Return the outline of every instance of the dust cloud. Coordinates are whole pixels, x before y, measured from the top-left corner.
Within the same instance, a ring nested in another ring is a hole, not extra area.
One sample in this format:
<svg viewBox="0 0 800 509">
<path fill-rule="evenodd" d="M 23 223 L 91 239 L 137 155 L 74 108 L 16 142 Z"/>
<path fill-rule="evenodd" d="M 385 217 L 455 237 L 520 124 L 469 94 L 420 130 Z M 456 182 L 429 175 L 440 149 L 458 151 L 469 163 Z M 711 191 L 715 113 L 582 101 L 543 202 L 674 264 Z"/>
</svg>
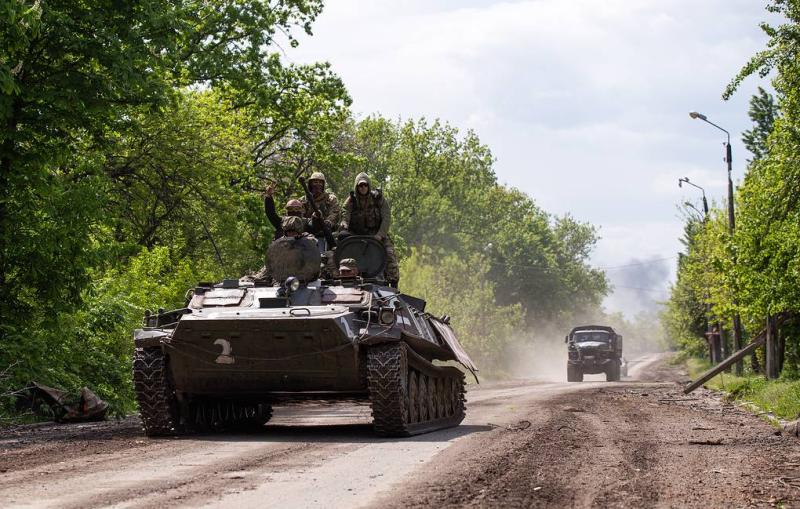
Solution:
<svg viewBox="0 0 800 509">
<path fill-rule="evenodd" d="M 511 340 L 505 361 L 508 374 L 513 378 L 534 378 L 549 381 L 566 381 L 567 346 L 564 342 L 564 337 L 570 330 L 563 331 L 550 327 L 546 332 L 520 334 Z"/>
<path fill-rule="evenodd" d="M 567 380 L 567 345 L 563 343 L 565 333 L 560 336 L 541 337 L 537 339 L 524 341 L 520 339 L 515 340 L 509 349 L 506 361 L 509 375 L 515 378 L 534 378 L 554 382 L 562 382 Z"/>
<path fill-rule="evenodd" d="M 565 382 L 568 353 L 565 337 L 574 326 L 594 324 L 612 326 L 615 331 L 623 336 L 623 357 L 629 361 L 648 354 L 663 352 L 669 350 L 657 311 L 639 312 L 634 319 L 628 320 L 619 313 L 611 315 L 591 316 L 569 319 L 557 324 L 545 324 L 511 338 L 508 344 L 504 361 L 505 371 L 510 378 L 525 378 L 555 382 Z M 586 381 L 605 380 L 605 374 L 586 375 Z"/>
</svg>

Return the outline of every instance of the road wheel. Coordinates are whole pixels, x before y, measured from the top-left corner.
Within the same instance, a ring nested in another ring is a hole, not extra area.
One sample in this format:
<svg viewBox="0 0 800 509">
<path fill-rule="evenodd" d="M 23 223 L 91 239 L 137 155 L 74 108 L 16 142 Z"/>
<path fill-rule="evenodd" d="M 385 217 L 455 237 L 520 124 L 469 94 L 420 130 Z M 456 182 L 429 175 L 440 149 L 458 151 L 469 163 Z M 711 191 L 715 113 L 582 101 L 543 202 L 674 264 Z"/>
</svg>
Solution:
<svg viewBox="0 0 800 509">
<path fill-rule="evenodd" d="M 419 401 L 418 378 L 418 373 L 412 369 L 409 375 L 408 400 L 409 409 L 408 414 L 409 423 L 415 423 L 419 422 Z"/>
<path fill-rule="evenodd" d="M 613 361 L 609 367 L 606 372 L 606 381 L 620 381 L 620 365 L 618 361 Z"/>
<path fill-rule="evenodd" d="M 439 417 L 438 412 L 437 406 L 436 383 L 436 379 L 433 377 L 427 377 L 427 392 L 428 414 L 428 419 L 433 420 Z"/>
<path fill-rule="evenodd" d="M 567 376 L 568 382 L 583 382 L 583 373 L 579 366 L 568 364 L 567 369 Z"/>
<path fill-rule="evenodd" d="M 460 420 L 464 418 L 465 414 L 464 379 L 462 374 L 461 379 L 453 380 L 451 387 L 451 396 L 450 396 L 453 407 L 452 412 L 452 416 Z"/>
<path fill-rule="evenodd" d="M 448 378 L 443 380 L 444 384 L 440 388 L 440 392 L 442 395 L 442 400 L 444 404 L 444 408 L 443 411 L 446 417 L 451 417 L 454 412 L 454 403 L 452 395 L 453 393 L 452 386 L 455 380 Z"/>
<path fill-rule="evenodd" d="M 419 422 L 423 422 L 429 420 L 428 403 L 428 392 L 427 375 L 420 373 L 418 381 L 418 414 Z"/>
<path fill-rule="evenodd" d="M 446 387 L 447 379 L 443 378 L 440 378 L 437 384 L 437 402 L 439 417 L 444 418 L 449 416 L 449 413 L 447 409 L 447 400 Z"/>
</svg>

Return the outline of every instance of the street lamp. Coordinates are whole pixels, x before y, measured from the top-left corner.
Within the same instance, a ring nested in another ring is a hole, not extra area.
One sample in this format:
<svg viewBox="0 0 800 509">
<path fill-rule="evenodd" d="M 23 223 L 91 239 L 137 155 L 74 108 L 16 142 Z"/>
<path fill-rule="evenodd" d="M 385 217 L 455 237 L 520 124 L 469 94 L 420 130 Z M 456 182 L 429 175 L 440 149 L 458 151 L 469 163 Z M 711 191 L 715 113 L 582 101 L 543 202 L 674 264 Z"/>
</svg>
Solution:
<svg viewBox="0 0 800 509">
<path fill-rule="evenodd" d="M 710 326 L 709 316 L 711 315 L 711 306 L 709 302 L 709 289 L 707 288 L 704 296 L 705 304 L 705 309 L 704 320 L 706 332 L 705 335 L 709 344 L 709 357 L 712 364 L 718 363 L 721 359 L 721 336 L 715 336 Z M 699 219 L 703 222 L 707 221 L 709 211 L 704 188 L 691 182 L 688 177 L 679 178 L 678 184 L 681 189 L 684 182 L 700 190 L 702 194 L 703 208 L 703 213 L 699 210 L 689 201 L 684 202 L 684 206 L 693 210 L 697 213 Z M 719 329 L 719 323 L 716 328 Z"/>
<path fill-rule="evenodd" d="M 728 180 L 728 215 L 729 231 L 732 238 L 735 230 L 734 201 L 733 186 L 731 172 L 732 174 L 732 151 L 729 131 L 708 120 L 707 116 L 696 111 L 693 111 L 688 114 L 693 119 L 699 119 L 724 132 L 727 138 L 725 145 L 725 156 L 724 160 L 727 162 Z M 734 333 L 734 341 L 736 350 L 740 350 L 743 347 L 742 342 L 742 333 L 740 317 L 737 311 L 733 317 Z M 735 374 L 742 375 L 742 361 L 736 363 Z M 736 262 L 734 253 L 734 264 Z"/>
<path fill-rule="evenodd" d="M 695 184 L 690 181 L 688 177 L 679 178 L 679 188 L 682 188 L 682 183 L 686 183 L 696 188 L 701 190 L 704 213 L 704 217 L 707 217 L 709 210 L 705 193 L 704 188 Z"/>
</svg>

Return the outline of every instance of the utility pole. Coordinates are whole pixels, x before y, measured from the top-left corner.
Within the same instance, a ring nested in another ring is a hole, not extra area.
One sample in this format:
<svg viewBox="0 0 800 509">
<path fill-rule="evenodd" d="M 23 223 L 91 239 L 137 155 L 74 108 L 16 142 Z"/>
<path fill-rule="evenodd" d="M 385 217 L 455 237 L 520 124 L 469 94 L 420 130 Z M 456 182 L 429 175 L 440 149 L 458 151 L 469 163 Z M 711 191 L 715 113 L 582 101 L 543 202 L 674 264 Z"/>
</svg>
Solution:
<svg viewBox="0 0 800 509">
<path fill-rule="evenodd" d="M 710 292 L 708 288 L 706 288 L 704 299 L 706 301 L 704 306 L 705 312 L 704 321 L 706 330 L 705 335 L 709 348 L 709 359 L 712 365 L 719 363 L 722 359 L 722 348 L 721 350 L 722 335 L 720 332 L 719 324 L 717 324 L 715 329 L 712 329 L 709 319 L 711 315 L 711 307 L 709 302 Z M 684 205 L 691 208 L 697 212 L 702 219 L 703 226 L 707 222 L 709 210 L 706 195 L 703 187 L 691 182 L 687 176 L 683 178 L 679 178 L 678 183 L 680 189 L 684 183 L 694 187 L 700 190 L 702 194 L 703 213 L 702 213 L 691 203 L 687 201 Z"/>
<path fill-rule="evenodd" d="M 780 374 L 779 347 L 779 340 L 778 336 L 779 332 L 776 317 L 768 313 L 766 321 L 765 363 L 765 375 L 767 379 L 777 379 Z"/>
<path fill-rule="evenodd" d="M 730 132 L 708 120 L 706 116 L 700 113 L 694 111 L 689 113 L 690 117 L 694 119 L 699 119 L 726 133 L 727 139 L 725 146 L 725 161 L 727 162 L 728 182 L 728 223 L 731 239 L 733 239 L 735 230 L 734 196 L 732 178 L 732 149 L 730 141 Z M 738 310 L 738 299 L 734 294 L 734 305 L 737 309 L 734 314 L 733 321 L 734 350 L 738 351 L 743 347 L 741 322 Z M 743 361 L 740 359 L 736 362 L 734 371 L 737 376 L 741 376 L 743 372 Z M 736 263 L 736 255 L 734 251 L 733 256 L 734 267 Z"/>
</svg>

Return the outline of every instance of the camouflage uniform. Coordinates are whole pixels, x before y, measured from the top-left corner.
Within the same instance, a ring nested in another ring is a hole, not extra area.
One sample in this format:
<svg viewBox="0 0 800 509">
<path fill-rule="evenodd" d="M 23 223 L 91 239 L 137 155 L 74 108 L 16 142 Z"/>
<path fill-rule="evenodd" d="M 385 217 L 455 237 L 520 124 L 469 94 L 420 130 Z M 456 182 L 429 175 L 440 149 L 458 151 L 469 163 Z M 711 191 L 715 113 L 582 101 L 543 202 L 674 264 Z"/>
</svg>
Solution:
<svg viewBox="0 0 800 509">
<path fill-rule="evenodd" d="M 274 235 L 273 240 L 283 237 L 284 233 L 281 225 L 283 218 L 277 214 L 273 196 L 264 196 L 264 205 L 266 217 L 274 229 Z M 293 199 L 286 203 L 286 216 L 294 216 L 303 217 L 304 209 L 299 200 Z M 304 219 L 304 232 L 312 232 L 313 228 L 312 221 L 308 219 Z"/>
<path fill-rule="evenodd" d="M 258 279 L 265 280 L 273 284 L 280 284 L 287 275 L 293 275 L 304 281 L 315 279 L 319 274 L 319 253 L 315 236 L 303 231 L 308 222 L 299 216 L 284 216 L 281 221 L 280 228 L 284 235 L 272 243 L 267 251 L 268 257 L 265 268 L 260 271 Z M 289 255 L 288 259 L 281 259 L 285 255 Z"/>
<path fill-rule="evenodd" d="M 346 200 L 343 208 L 340 228 L 356 235 L 363 235 L 376 236 L 384 245 L 386 252 L 386 266 L 384 272 L 384 278 L 391 286 L 396 286 L 399 280 L 399 267 L 393 245 L 388 233 L 391 220 L 390 207 L 388 202 L 379 189 L 372 190 L 370 179 L 366 173 L 360 173 L 355 180 L 354 190 Z M 366 183 L 369 187 L 369 192 L 363 196 L 359 194 L 357 186 L 361 183 Z"/>
<path fill-rule="evenodd" d="M 329 228 L 334 229 L 339 221 L 341 213 L 337 198 L 334 194 L 325 192 L 323 186 L 323 193 L 318 197 L 314 198 L 314 202 L 319 209 L 322 215 L 322 220 L 326 223 Z M 313 215 L 314 211 L 306 196 L 304 196 L 299 199 L 304 208 L 303 216 L 310 219 Z M 326 182 L 325 175 L 320 172 L 314 172 L 308 179 L 309 186 L 313 180 L 320 180 L 325 186 Z M 318 231 L 312 232 L 318 236 L 322 235 L 321 227 Z"/>
</svg>

